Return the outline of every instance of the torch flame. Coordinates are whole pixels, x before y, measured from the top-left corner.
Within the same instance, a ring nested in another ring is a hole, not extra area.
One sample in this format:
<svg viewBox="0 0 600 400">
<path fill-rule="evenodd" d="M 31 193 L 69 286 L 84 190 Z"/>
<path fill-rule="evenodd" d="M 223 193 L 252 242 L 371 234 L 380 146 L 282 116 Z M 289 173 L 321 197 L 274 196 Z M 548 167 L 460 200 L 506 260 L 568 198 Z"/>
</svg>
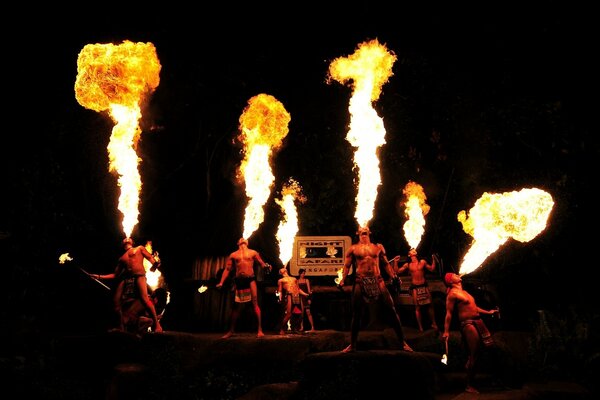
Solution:
<svg viewBox="0 0 600 400">
<path fill-rule="evenodd" d="M 408 218 L 403 227 L 404 232 L 407 242 L 412 249 L 417 249 L 425 230 L 425 217 L 431 208 L 426 203 L 426 196 L 422 187 L 422 186 L 415 182 L 409 181 L 403 190 L 406 201 L 405 202 L 405 214 Z"/>
<path fill-rule="evenodd" d="M 121 45 L 107 44 L 88 44 L 79 53 L 77 64 L 78 73 L 75 84 L 75 93 L 77 101 L 84 107 L 98 112 L 107 111 L 115 123 L 108 147 L 109 155 L 109 171 L 118 173 L 118 184 L 121 190 L 118 207 L 123 216 L 122 226 L 125 236 L 129 237 L 138 221 L 139 194 L 142 185 L 138 169 L 140 158 L 135 154 L 141 131 L 138 123 L 141 118 L 140 105 L 146 96 L 152 93 L 158 85 L 161 66 L 158 60 L 153 43 L 135 43 L 125 40 Z"/>
<path fill-rule="evenodd" d="M 155 289 L 161 285 L 162 278 L 162 274 L 157 268 L 155 271 L 151 271 L 152 263 L 148 260 L 144 258 L 143 262 L 146 273 L 147 284 L 153 289 Z M 153 256 L 157 262 L 160 261 L 158 256 L 158 252 L 153 252 L 152 241 L 147 241 L 146 245 L 144 246 L 148 252 L 153 253 Z"/>
<path fill-rule="evenodd" d="M 278 231 L 276 235 L 278 240 L 280 253 L 279 258 L 284 266 L 289 262 L 292 257 L 294 239 L 298 231 L 298 217 L 295 203 L 295 199 L 302 203 L 307 200 L 302 194 L 300 184 L 291 178 L 288 183 L 282 188 L 282 199 L 275 199 L 276 203 L 280 206 L 283 212 L 283 218 L 279 225 Z"/>
<path fill-rule="evenodd" d="M 337 276 L 334 280 L 335 284 L 338 285 L 342 281 L 343 273 L 343 268 L 341 268 L 337 270 Z"/>
<path fill-rule="evenodd" d="M 337 58 L 330 64 L 328 81 L 334 79 L 343 84 L 351 80 L 353 81 L 353 92 L 349 105 L 349 111 L 351 116 L 350 127 L 346 138 L 351 145 L 357 148 L 354 157 L 354 162 L 358 169 L 358 181 L 357 204 L 355 216 L 359 226 L 367 226 L 373 216 L 375 202 L 377 195 L 378 187 L 381 183 L 378 154 L 378 148 L 385 143 L 385 130 L 383 122 L 371 104 L 380 97 L 382 85 L 392 76 L 392 66 L 397 57 L 376 40 L 360 43 L 354 54 L 346 58 Z"/>
<path fill-rule="evenodd" d="M 263 207 L 270 195 L 274 179 L 269 162 L 272 152 L 280 147 L 289 130 L 288 125 L 291 119 L 290 115 L 275 97 L 265 94 L 260 94 L 251 98 L 239 119 L 241 132 L 240 139 L 244 145 L 244 157 L 239 171 L 245 182 L 245 189 L 249 202 L 245 211 L 243 237 L 248 238 L 253 234 L 264 219 L 264 212 Z"/>
<path fill-rule="evenodd" d="M 499 194 L 484 193 L 477 201 L 467 217 L 465 210 L 459 212 L 458 219 L 463 224 L 463 230 L 473 237 L 473 243 L 463 259 L 459 271 L 461 275 L 470 273 L 479 268 L 488 256 L 494 252 L 510 238 L 523 242 L 529 242 L 545 229 L 551 211 L 554 205 L 551 195 L 541 189 L 533 188 L 526 188 L 519 191 L 507 192 Z"/>
<path fill-rule="evenodd" d="M 71 261 L 74 259 L 68 254 L 70 253 L 64 253 L 59 256 L 59 264 L 63 264 L 67 261 Z"/>
<path fill-rule="evenodd" d="M 201 294 L 205 292 L 208 288 L 207 286 L 203 285 L 201 285 L 198 289 L 197 291 Z"/>
</svg>

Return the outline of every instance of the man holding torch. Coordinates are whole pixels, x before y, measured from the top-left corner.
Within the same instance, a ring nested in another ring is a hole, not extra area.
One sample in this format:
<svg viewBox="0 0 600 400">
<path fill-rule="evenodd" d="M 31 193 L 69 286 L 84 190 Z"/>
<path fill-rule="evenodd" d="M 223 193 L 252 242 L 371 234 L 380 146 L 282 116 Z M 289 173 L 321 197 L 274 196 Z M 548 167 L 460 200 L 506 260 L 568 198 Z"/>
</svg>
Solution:
<svg viewBox="0 0 600 400">
<path fill-rule="evenodd" d="M 119 318 L 119 328 L 124 331 L 124 324 L 121 303 L 124 290 L 126 283 L 130 284 L 152 319 L 153 323 L 152 328 L 154 332 L 163 332 L 154 304 L 148 293 L 148 287 L 146 277 L 146 271 L 143 263 L 145 258 L 153 264 L 151 270 L 155 271 L 161 263 L 142 245 L 134 247 L 132 238 L 126 237 L 122 242 L 125 252 L 119 259 L 114 272 L 110 274 L 102 275 L 91 275 L 92 278 L 99 279 L 119 279 L 113 298 L 115 310 Z"/>
<path fill-rule="evenodd" d="M 488 347 L 492 346 L 494 342 L 489 331 L 481 318 L 480 314 L 492 315 L 500 312 L 498 309 L 490 310 L 485 310 L 477 306 L 476 302 L 472 295 L 462 288 L 462 280 L 460 275 L 452 273 L 445 273 L 444 282 L 448 288 L 446 300 L 446 313 L 442 338 L 447 343 L 449 336 L 451 319 L 456 306 L 460 327 L 461 333 L 468 350 L 468 357 L 466 365 L 467 373 L 467 385 L 465 391 L 471 393 L 479 393 L 473 386 L 475 374 L 475 366 L 479 355 L 483 346 Z"/>
</svg>

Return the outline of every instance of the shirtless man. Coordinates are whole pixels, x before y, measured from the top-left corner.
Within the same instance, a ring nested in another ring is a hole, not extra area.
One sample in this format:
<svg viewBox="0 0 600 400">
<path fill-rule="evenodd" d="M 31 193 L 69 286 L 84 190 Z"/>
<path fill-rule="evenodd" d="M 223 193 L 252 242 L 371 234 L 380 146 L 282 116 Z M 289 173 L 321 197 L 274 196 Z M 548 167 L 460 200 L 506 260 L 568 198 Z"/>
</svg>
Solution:
<svg viewBox="0 0 600 400">
<path fill-rule="evenodd" d="M 446 300 L 446 313 L 442 338 L 446 342 L 448 341 L 452 316 L 456 306 L 462 336 L 469 352 L 466 365 L 467 373 L 467 385 L 465 391 L 471 393 L 479 393 L 473 386 L 472 387 L 475 375 L 475 365 L 481 350 L 482 345 L 488 347 L 493 345 L 493 340 L 491 335 L 480 316 L 480 314 L 492 315 L 499 312 L 499 309 L 489 310 L 485 310 L 478 307 L 472 295 L 462 288 L 462 280 L 459 275 L 452 273 L 447 273 L 444 278 L 444 282 L 448 288 Z"/>
<path fill-rule="evenodd" d="M 231 325 L 229 330 L 222 338 L 226 339 L 234 335 L 236 323 L 240 313 L 241 304 L 246 303 L 251 301 L 258 321 L 258 330 L 257 337 L 263 337 L 264 335 L 262 328 L 261 317 L 261 311 L 258 303 L 256 278 L 254 272 L 254 261 L 258 262 L 262 268 L 267 268 L 271 271 L 271 266 L 263 261 L 259 253 L 254 250 L 249 248 L 247 239 L 241 238 L 237 241 L 238 250 L 230 254 L 228 258 L 220 282 L 215 286 L 220 289 L 232 270 L 235 269 L 235 303 L 232 307 L 231 320 Z"/>
<path fill-rule="evenodd" d="M 299 288 L 297 278 L 296 278 L 289 275 L 287 269 L 284 267 L 279 270 L 279 274 L 283 277 L 278 280 L 278 285 L 279 301 L 286 306 L 280 330 L 280 336 L 285 334 L 284 326 L 285 328 L 292 315 L 292 309 L 294 305 L 300 309 L 302 316 L 303 308 L 303 304 L 300 296 L 308 297 L 310 295 Z"/>
<path fill-rule="evenodd" d="M 434 255 L 432 258 L 432 264 L 428 264 L 425 259 L 418 259 L 416 249 L 410 249 L 408 253 L 409 261 L 398 268 L 398 263 L 399 257 L 392 258 L 393 268 L 397 274 L 401 274 L 408 269 L 411 277 L 411 285 L 409 289 L 412 297 L 415 308 L 415 313 L 419 331 L 423 332 L 421 308 L 426 305 L 431 322 L 431 327 L 437 331 L 438 329 L 435 318 L 434 311 L 432 304 L 432 297 L 425 276 L 425 270 L 433 272 L 436 266 L 436 259 Z"/>
<path fill-rule="evenodd" d="M 393 299 L 388 290 L 380 270 L 379 263 L 383 262 L 389 276 L 394 278 L 395 274 L 386 256 L 384 247 L 380 244 L 375 244 L 370 241 L 370 231 L 368 227 L 360 227 L 357 232 L 359 242 L 351 245 L 346 253 L 342 276 L 338 286 L 342 287 L 349 272 L 350 266 L 354 266 L 355 281 L 352 292 L 352 315 L 350 344 L 342 352 L 351 352 L 356 350 L 357 343 L 360 326 L 360 319 L 364 306 L 371 301 L 382 299 L 387 311 L 391 314 L 392 326 L 405 351 L 412 351 L 405 340 L 400 319 L 396 311 Z"/>
<path fill-rule="evenodd" d="M 125 285 L 128 279 L 134 286 L 135 292 L 153 321 L 152 328 L 154 332 L 163 332 L 154 304 L 149 295 L 146 277 L 146 271 L 143 263 L 145 258 L 152 263 L 152 271 L 156 270 L 160 264 L 148 250 L 143 246 L 133 246 L 133 241 L 130 237 L 123 239 L 122 243 L 125 250 L 124 254 L 119 259 L 115 270 L 112 274 L 100 275 L 92 275 L 93 278 L 100 279 L 118 279 L 119 281 L 116 287 L 113 300 L 116 313 L 118 314 L 120 321 L 120 329 L 124 331 L 124 325 L 122 309 L 122 298 Z"/>
</svg>

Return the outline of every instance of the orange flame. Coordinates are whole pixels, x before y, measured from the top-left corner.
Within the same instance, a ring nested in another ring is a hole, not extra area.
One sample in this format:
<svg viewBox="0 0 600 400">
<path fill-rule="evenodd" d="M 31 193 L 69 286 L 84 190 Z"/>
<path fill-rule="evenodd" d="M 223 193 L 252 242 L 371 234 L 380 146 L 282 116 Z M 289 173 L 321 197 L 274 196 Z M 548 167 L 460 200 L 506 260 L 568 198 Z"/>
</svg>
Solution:
<svg viewBox="0 0 600 400">
<path fill-rule="evenodd" d="M 270 195 L 274 179 L 269 162 L 272 152 L 280 147 L 289 130 L 288 125 L 291 119 L 290 115 L 275 97 L 265 94 L 260 94 L 251 98 L 239 119 L 241 131 L 240 138 L 244 145 L 245 156 L 240 167 L 240 173 L 244 177 L 246 194 L 249 199 L 245 212 L 243 238 L 249 238 L 264 220 L 264 212 L 263 207 Z"/>
<path fill-rule="evenodd" d="M 136 151 L 141 132 L 138 122 L 141 118 L 140 106 L 145 97 L 153 92 L 159 83 L 160 66 L 153 43 L 135 43 L 125 40 L 121 45 L 107 44 L 91 44 L 84 47 L 79 54 L 77 62 L 78 72 L 75 84 L 75 93 L 77 101 L 84 107 L 98 112 L 108 111 L 115 124 L 108 147 L 109 155 L 109 171 L 118 173 L 118 184 L 121 189 L 118 206 L 123 216 L 122 226 L 126 237 L 129 237 L 138 221 L 139 194 L 142 185 L 138 169 L 139 160 Z"/>
<path fill-rule="evenodd" d="M 161 286 L 162 279 L 162 274 L 157 268 L 155 271 L 151 271 L 152 263 L 148 260 L 144 258 L 143 262 L 146 273 L 147 284 L 153 289 L 155 289 Z M 156 261 L 160 261 L 159 257 L 158 252 L 153 252 L 152 241 L 147 241 L 145 247 L 148 252 L 153 253 L 153 257 L 154 257 Z"/>
<path fill-rule="evenodd" d="M 349 110 L 351 117 L 350 127 L 346 138 L 351 145 L 357 148 L 354 157 L 354 162 L 359 174 L 358 181 L 357 204 L 355 216 L 359 226 L 367 226 L 373 216 L 375 200 L 381 180 L 379 168 L 378 148 L 385 143 L 385 130 L 383 122 L 371 104 L 380 97 L 382 87 L 392 75 L 392 66 L 397 57 L 376 40 L 360 43 L 354 54 L 345 58 L 337 58 L 330 64 L 328 81 L 334 79 L 343 84 L 351 80 L 353 81 L 353 92 L 349 105 Z"/>
<path fill-rule="evenodd" d="M 334 280 L 335 284 L 337 285 L 341 283 L 343 275 L 343 267 L 341 268 L 339 268 L 336 273 L 337 275 L 335 279 Z"/>
<path fill-rule="evenodd" d="M 459 272 L 462 276 L 478 269 L 488 256 L 494 252 L 510 238 L 523 242 L 529 242 L 545 229 L 551 211 L 554 205 L 551 195 L 541 189 L 533 188 L 526 188 L 519 191 L 507 192 L 499 194 L 484 193 L 477 201 L 467 217 L 465 210 L 459 212 L 458 219 L 463 224 L 463 230 L 474 238 L 473 243 L 463 259 Z"/>
<path fill-rule="evenodd" d="M 403 227 L 404 232 L 407 242 L 412 249 L 417 249 L 425 230 L 425 217 L 431 208 L 426 203 L 426 196 L 422 186 L 415 182 L 409 181 L 403 190 L 403 193 L 405 197 L 405 214 L 408 218 Z"/>
<path fill-rule="evenodd" d="M 298 182 L 292 179 L 287 183 L 282 190 L 282 198 L 274 200 L 281 208 L 283 212 L 283 218 L 280 222 L 276 236 L 279 243 L 279 247 L 280 253 L 279 257 L 284 267 L 290 260 L 293 253 L 293 249 L 294 239 L 298 231 L 298 216 L 295 204 L 296 200 L 303 204 L 307 199 L 302 194 L 302 189 Z"/>
</svg>

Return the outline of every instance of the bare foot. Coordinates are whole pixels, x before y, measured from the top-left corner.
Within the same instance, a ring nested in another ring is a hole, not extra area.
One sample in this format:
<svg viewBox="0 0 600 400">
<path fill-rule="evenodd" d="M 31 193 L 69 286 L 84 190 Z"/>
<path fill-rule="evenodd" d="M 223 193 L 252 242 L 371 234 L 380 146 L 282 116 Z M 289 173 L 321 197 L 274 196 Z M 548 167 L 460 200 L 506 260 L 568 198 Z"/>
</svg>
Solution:
<svg viewBox="0 0 600 400">
<path fill-rule="evenodd" d="M 478 390 L 473 387 L 469 385 L 465 388 L 465 392 L 479 394 L 477 393 L 481 393 Z"/>
<path fill-rule="evenodd" d="M 346 348 L 341 351 L 344 353 L 348 353 L 356 351 L 355 350 L 354 348 L 351 344 L 346 347 Z"/>
<path fill-rule="evenodd" d="M 265 336 L 263 332 L 264 331 L 258 331 L 257 336 L 258 338 L 263 337 Z"/>
<path fill-rule="evenodd" d="M 154 329 L 155 334 L 156 333 L 160 333 L 163 332 L 163 329 L 161 325 L 159 324 L 161 323 L 157 323 Z"/>
<path fill-rule="evenodd" d="M 283 335 L 281 336 L 285 335 L 285 331 L 284 330 L 280 330 L 279 335 Z"/>
<path fill-rule="evenodd" d="M 230 331 L 228 332 L 220 338 L 225 339 L 226 339 L 232 336 L 233 334 L 234 333 Z"/>
<path fill-rule="evenodd" d="M 405 340 L 403 343 L 403 351 L 412 352 L 414 351 L 408 344 Z"/>
<path fill-rule="evenodd" d="M 314 329 L 310 329 L 310 330 L 306 332 L 310 333 L 313 333 L 318 332 Z"/>
</svg>

